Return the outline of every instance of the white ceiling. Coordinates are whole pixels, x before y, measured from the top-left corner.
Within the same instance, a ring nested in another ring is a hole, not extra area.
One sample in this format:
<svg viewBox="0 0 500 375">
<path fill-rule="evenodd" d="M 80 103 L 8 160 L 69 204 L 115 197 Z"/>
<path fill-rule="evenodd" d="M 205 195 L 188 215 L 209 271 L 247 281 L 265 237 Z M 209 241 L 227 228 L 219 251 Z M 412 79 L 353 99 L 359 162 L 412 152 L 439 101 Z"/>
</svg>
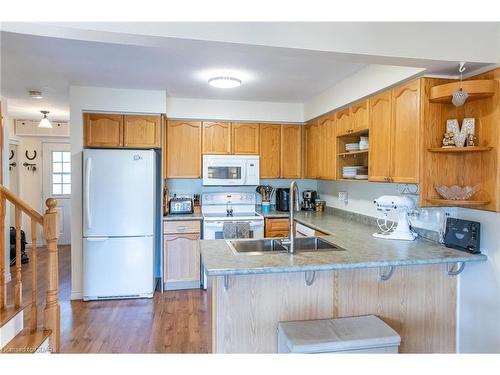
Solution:
<svg viewBox="0 0 500 375">
<path fill-rule="evenodd" d="M 277 48 L 236 44 L 173 39 L 168 47 L 147 47 L 72 40 L 2 32 L 2 94 L 9 99 L 9 112 L 18 116 L 28 117 L 43 109 L 51 110 L 53 118 L 68 118 L 68 89 L 70 85 L 141 89 L 158 89 L 167 91 L 167 95 L 175 97 L 283 102 L 301 102 L 324 91 L 365 66 L 365 64 L 342 62 L 331 53 L 282 48 Z M 222 71 L 233 72 L 244 80 L 241 87 L 229 90 L 222 90 L 211 87 L 206 83 L 209 77 Z M 42 89 L 45 99 L 40 101 L 29 98 L 26 91 L 31 88 Z"/>
<path fill-rule="evenodd" d="M 50 118 L 57 120 L 69 120 L 69 105 L 68 94 L 70 85 L 165 90 L 170 97 L 303 103 L 333 87 L 346 78 L 366 67 L 376 65 L 416 67 L 433 74 L 455 74 L 459 61 L 467 61 L 468 73 L 496 62 L 498 52 L 490 47 L 500 39 L 500 23 L 468 24 L 450 23 L 204 23 L 2 23 L 1 42 L 1 94 L 8 99 L 8 113 L 15 118 L 40 118 L 40 109 L 51 110 Z M 210 87 L 207 83 L 209 77 L 224 72 L 233 73 L 243 79 L 243 85 L 237 89 L 223 90 Z M 33 100 L 26 95 L 28 89 L 42 89 L 44 100 Z M 456 39 L 465 26 L 468 30 L 466 35 Z M 478 35 L 491 35 L 491 40 L 477 37 Z"/>
</svg>

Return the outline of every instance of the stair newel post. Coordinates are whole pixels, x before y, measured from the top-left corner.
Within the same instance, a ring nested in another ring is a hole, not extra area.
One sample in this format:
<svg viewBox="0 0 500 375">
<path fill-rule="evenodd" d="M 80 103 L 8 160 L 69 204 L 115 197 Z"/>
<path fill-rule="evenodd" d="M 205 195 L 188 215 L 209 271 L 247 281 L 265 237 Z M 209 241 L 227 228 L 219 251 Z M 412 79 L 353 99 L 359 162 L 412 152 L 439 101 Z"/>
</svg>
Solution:
<svg viewBox="0 0 500 375">
<path fill-rule="evenodd" d="M 20 307 L 22 303 L 22 263 L 21 240 L 21 232 L 22 212 L 20 208 L 16 206 L 15 209 L 15 235 L 16 233 L 15 246 L 16 259 L 15 266 L 15 276 L 14 299 L 15 307 Z"/>
<path fill-rule="evenodd" d="M 58 301 L 58 250 L 57 246 L 59 234 L 59 228 L 58 213 L 56 208 L 57 204 L 57 200 L 53 198 L 48 198 L 46 202 L 47 209 L 43 217 L 43 226 L 44 236 L 47 244 L 48 256 L 48 281 L 46 299 L 46 304 L 44 312 L 44 320 L 45 328 L 52 331 L 49 341 L 52 352 L 59 352 L 60 342 L 60 307 Z"/>
<path fill-rule="evenodd" d="M 38 276 L 37 273 L 37 269 L 38 265 L 37 260 L 37 222 L 31 217 L 31 246 L 32 250 L 31 259 L 32 281 L 32 295 L 31 316 L 30 320 L 31 324 L 31 330 L 36 332 L 37 326 L 37 319 L 38 321 L 37 312 L 37 294 L 38 290 L 37 281 Z"/>
<path fill-rule="evenodd" d="M 5 215 L 6 211 L 5 209 L 6 203 L 6 199 L 4 194 L 2 190 L 0 190 L 0 309 L 6 307 L 6 294 L 5 271 Z"/>
</svg>

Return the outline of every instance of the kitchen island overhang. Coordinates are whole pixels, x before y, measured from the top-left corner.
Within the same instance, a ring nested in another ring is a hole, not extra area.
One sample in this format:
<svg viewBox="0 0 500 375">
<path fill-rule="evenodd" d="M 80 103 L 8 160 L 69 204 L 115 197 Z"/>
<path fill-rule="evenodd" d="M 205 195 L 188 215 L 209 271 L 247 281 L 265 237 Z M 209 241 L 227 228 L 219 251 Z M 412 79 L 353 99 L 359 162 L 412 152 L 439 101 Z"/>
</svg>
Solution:
<svg viewBox="0 0 500 375">
<path fill-rule="evenodd" d="M 457 272 L 467 271 L 466 263 L 485 261 L 487 256 L 480 254 L 471 254 L 451 249 L 427 240 L 420 239 L 410 242 L 379 240 L 371 238 L 371 227 L 339 218 L 321 216 L 321 220 L 328 220 L 328 225 L 316 225 L 317 229 L 333 235 L 324 238 L 342 247 L 345 251 L 302 253 L 291 255 L 285 253 L 262 255 L 235 254 L 225 240 L 210 240 L 201 242 L 201 251 L 204 265 L 209 277 L 209 309 L 212 339 L 211 348 L 213 353 L 275 353 L 277 345 L 276 327 L 280 321 L 322 319 L 373 314 L 381 318 L 402 336 L 400 352 L 413 353 L 456 353 L 456 332 Z M 305 225 L 312 225 L 311 220 L 298 216 Z"/>
</svg>

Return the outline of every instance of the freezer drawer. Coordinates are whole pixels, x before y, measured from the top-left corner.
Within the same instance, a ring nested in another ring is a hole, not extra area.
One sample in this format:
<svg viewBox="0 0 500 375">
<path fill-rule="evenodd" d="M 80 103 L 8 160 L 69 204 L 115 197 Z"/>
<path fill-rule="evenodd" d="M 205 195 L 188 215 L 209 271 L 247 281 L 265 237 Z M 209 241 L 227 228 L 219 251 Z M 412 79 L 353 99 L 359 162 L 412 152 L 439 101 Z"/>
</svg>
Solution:
<svg viewBox="0 0 500 375">
<path fill-rule="evenodd" d="M 154 259 L 153 255 L 154 249 L 154 239 L 151 235 L 147 237 L 95 238 L 83 238 L 84 294 L 83 300 L 152 297 L 154 289 L 154 280 L 153 271 Z"/>
</svg>

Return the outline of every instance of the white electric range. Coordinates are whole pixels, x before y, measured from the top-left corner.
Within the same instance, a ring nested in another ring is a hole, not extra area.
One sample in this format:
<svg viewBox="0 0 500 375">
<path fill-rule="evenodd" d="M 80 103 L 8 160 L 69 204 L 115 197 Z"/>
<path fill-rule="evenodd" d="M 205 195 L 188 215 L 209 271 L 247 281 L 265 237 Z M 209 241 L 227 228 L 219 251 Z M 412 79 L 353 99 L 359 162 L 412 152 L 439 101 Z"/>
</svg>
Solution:
<svg viewBox="0 0 500 375">
<path fill-rule="evenodd" d="M 202 197 L 201 209 L 203 218 L 203 239 L 224 239 L 224 223 L 230 222 L 234 222 L 238 223 L 245 222 L 249 223 L 250 227 L 249 237 L 257 239 L 264 238 L 264 218 L 255 212 L 255 206 L 257 201 L 255 193 L 204 193 Z M 202 263 L 202 288 L 207 289 L 207 276 L 204 267 Z"/>
<path fill-rule="evenodd" d="M 202 203 L 201 208 L 203 219 L 203 239 L 224 239 L 223 228 L 225 222 L 247 222 L 250 226 L 250 238 L 264 238 L 264 218 L 255 212 L 255 207 L 257 200 L 255 193 L 206 193 L 202 195 Z"/>
</svg>

